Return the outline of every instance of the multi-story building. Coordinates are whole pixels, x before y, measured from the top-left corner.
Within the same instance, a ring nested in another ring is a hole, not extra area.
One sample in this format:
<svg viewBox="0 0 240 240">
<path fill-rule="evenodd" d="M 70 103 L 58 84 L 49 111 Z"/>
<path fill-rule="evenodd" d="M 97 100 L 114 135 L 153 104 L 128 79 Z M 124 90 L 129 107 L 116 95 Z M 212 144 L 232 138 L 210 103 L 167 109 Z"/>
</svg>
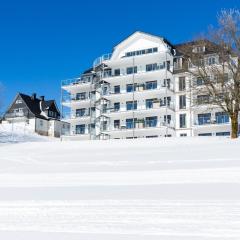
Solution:
<svg viewBox="0 0 240 240">
<path fill-rule="evenodd" d="M 102 56 L 94 61 L 93 67 L 83 73 L 80 78 L 62 81 L 62 109 L 66 113 L 64 117 L 71 123 L 71 138 L 82 139 L 108 139 L 139 138 L 204 135 L 230 135 L 230 130 L 229 117 L 224 113 L 220 109 L 216 108 L 210 111 L 206 104 L 197 107 L 193 105 L 193 93 L 190 86 L 193 80 L 193 76 L 183 68 L 184 58 L 180 50 L 182 45 L 173 45 L 163 38 L 140 32 L 136 32 L 113 48 L 113 52 Z M 204 100 L 204 95 L 196 97 Z M 192 47 L 195 46 L 191 43 L 187 44 Z M 210 57 L 213 58 L 212 52 Z"/>
</svg>

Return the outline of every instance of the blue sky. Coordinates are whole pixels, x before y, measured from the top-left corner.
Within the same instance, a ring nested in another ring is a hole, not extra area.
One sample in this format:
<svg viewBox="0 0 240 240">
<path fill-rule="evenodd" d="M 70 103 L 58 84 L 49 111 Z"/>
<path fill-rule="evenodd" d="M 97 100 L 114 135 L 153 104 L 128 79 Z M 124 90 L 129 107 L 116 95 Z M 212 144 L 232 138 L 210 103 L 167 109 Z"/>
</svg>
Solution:
<svg viewBox="0 0 240 240">
<path fill-rule="evenodd" d="M 139 30 L 165 37 L 172 43 L 178 43 L 190 40 L 201 32 L 205 31 L 210 23 L 216 25 L 216 15 L 222 8 L 240 8 L 240 0 L 218 0 L 186 1 L 182 0 L 162 1 L 158 0 L 138 1 L 123 0 L 119 1 L 107 1 L 53 0 L 38 0 L 34 1 L 26 0 L 1 0 L 0 5 L 0 81 L 4 86 L 4 102 L 1 111 L 5 109 L 17 92 L 23 92 L 29 94 L 36 92 L 40 95 L 44 95 L 48 98 L 55 98 L 59 103 L 60 95 L 60 83 L 63 79 L 76 77 L 85 69 L 91 66 L 94 59 L 104 53 L 111 52 L 113 46 L 135 31 Z"/>
</svg>

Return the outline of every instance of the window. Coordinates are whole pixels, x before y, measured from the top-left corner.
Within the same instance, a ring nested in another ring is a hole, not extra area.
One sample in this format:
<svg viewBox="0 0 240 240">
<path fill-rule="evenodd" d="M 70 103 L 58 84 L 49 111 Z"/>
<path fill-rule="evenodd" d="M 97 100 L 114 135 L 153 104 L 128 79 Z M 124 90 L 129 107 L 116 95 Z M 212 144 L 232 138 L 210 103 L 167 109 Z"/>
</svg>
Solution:
<svg viewBox="0 0 240 240">
<path fill-rule="evenodd" d="M 135 67 L 128 67 L 127 70 L 127 74 L 130 74 L 137 73 L 137 66 L 133 66 Z"/>
<path fill-rule="evenodd" d="M 155 64 L 150 64 L 146 65 L 146 72 L 158 70 L 159 68 L 157 64 L 158 63 L 153 63 Z"/>
<path fill-rule="evenodd" d="M 43 120 L 40 120 L 40 125 L 42 128 L 43 124 Z"/>
<path fill-rule="evenodd" d="M 182 69 L 182 58 L 175 58 L 174 61 L 174 70 L 177 70 Z"/>
<path fill-rule="evenodd" d="M 170 106 L 171 101 L 171 97 L 165 97 L 162 99 L 160 99 L 160 104 L 161 108 L 163 106 Z"/>
<path fill-rule="evenodd" d="M 216 64 L 215 63 L 215 57 L 212 57 L 208 58 L 208 65 Z"/>
<path fill-rule="evenodd" d="M 114 102 L 114 111 L 119 111 L 120 109 L 120 102 L 116 102 L 115 104 Z"/>
<path fill-rule="evenodd" d="M 201 105 L 202 104 L 208 104 L 210 100 L 210 99 L 209 95 L 198 95 L 197 98 L 197 104 Z"/>
<path fill-rule="evenodd" d="M 128 101 L 127 103 L 126 101 L 126 106 L 127 112 L 129 110 L 133 110 L 137 109 L 137 101 L 132 102 L 134 101 Z"/>
<path fill-rule="evenodd" d="M 125 55 L 125 57 L 128 57 L 141 55 L 153 53 L 158 52 L 158 48 L 156 47 L 154 48 L 152 48 L 140 50 L 130 52 L 126 52 Z"/>
<path fill-rule="evenodd" d="M 179 77 L 179 91 L 184 91 L 186 88 L 186 82 L 185 77 Z"/>
<path fill-rule="evenodd" d="M 86 115 L 86 108 L 81 108 L 83 109 L 76 109 L 76 117 L 86 116 L 84 115 Z"/>
<path fill-rule="evenodd" d="M 120 93 L 120 85 L 116 85 L 118 86 L 114 86 L 114 93 L 116 94 Z"/>
<path fill-rule="evenodd" d="M 146 136 L 146 138 L 158 138 L 158 135 L 152 135 L 150 136 Z"/>
<path fill-rule="evenodd" d="M 204 80 L 200 77 L 197 77 L 197 82 L 196 80 L 197 86 L 200 86 L 204 84 Z"/>
<path fill-rule="evenodd" d="M 136 123 L 137 119 L 136 118 L 134 119 L 126 119 L 126 127 L 127 129 L 131 129 L 136 127 Z"/>
<path fill-rule="evenodd" d="M 230 136 L 230 132 L 218 132 L 217 131 L 216 136 Z"/>
<path fill-rule="evenodd" d="M 149 81 L 151 82 L 146 82 L 146 90 L 156 89 L 157 87 L 157 81 Z"/>
<path fill-rule="evenodd" d="M 180 114 L 179 117 L 180 128 L 186 128 L 186 114 Z"/>
<path fill-rule="evenodd" d="M 86 92 L 81 92 L 83 93 L 77 93 L 76 96 L 76 100 L 85 100 L 86 98 Z"/>
<path fill-rule="evenodd" d="M 186 95 L 180 95 L 179 98 L 179 109 L 186 109 Z"/>
<path fill-rule="evenodd" d="M 108 105 L 107 104 L 103 104 L 102 107 L 102 113 L 106 113 L 108 108 Z"/>
<path fill-rule="evenodd" d="M 164 79 L 163 84 L 163 85 L 161 86 L 166 87 L 170 89 L 170 79 Z"/>
<path fill-rule="evenodd" d="M 171 115 L 164 115 L 164 122 L 168 124 L 172 123 L 171 122 Z"/>
<path fill-rule="evenodd" d="M 107 95 L 108 93 L 108 88 L 109 87 L 105 86 L 103 88 L 103 95 Z"/>
<path fill-rule="evenodd" d="M 229 123 L 229 115 L 227 113 L 223 112 L 217 112 L 216 114 L 215 112 L 216 123 L 219 124 Z"/>
<path fill-rule="evenodd" d="M 211 113 L 206 113 L 204 114 L 198 114 L 198 124 L 201 125 L 210 124 L 211 122 Z"/>
<path fill-rule="evenodd" d="M 115 69 L 114 72 L 115 77 L 116 76 L 120 76 L 120 69 Z"/>
<path fill-rule="evenodd" d="M 146 127 L 156 127 L 157 125 L 157 116 L 152 116 L 154 117 L 146 117 L 145 123 L 146 125 Z"/>
<path fill-rule="evenodd" d="M 119 129 L 120 127 L 120 120 L 114 120 L 114 127 L 115 129 Z"/>
<path fill-rule="evenodd" d="M 85 125 L 83 124 L 79 125 L 76 125 L 76 134 L 85 134 Z"/>
<path fill-rule="evenodd" d="M 16 104 L 22 104 L 22 100 L 21 99 L 17 99 L 19 100 L 16 100 Z"/>
<path fill-rule="evenodd" d="M 150 109 L 153 108 L 153 99 L 146 99 L 146 109 Z"/>
<path fill-rule="evenodd" d="M 181 135 L 180 133 L 180 137 L 187 137 L 187 134 L 186 133 L 182 133 Z"/>
<path fill-rule="evenodd" d="M 127 92 L 133 92 L 133 84 L 127 84 L 126 87 Z M 136 91 L 137 84 L 134 84 L 134 91 Z"/>
<path fill-rule="evenodd" d="M 202 134 L 198 134 L 198 136 L 212 136 L 212 133 L 200 133 Z"/>
</svg>

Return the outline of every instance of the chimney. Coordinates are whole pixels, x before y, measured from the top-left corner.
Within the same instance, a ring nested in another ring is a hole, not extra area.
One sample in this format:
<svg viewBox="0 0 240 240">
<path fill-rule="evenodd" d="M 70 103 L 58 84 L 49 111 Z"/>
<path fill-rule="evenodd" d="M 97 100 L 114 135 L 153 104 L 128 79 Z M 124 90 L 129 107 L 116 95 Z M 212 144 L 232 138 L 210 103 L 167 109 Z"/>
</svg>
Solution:
<svg viewBox="0 0 240 240">
<path fill-rule="evenodd" d="M 36 98 L 37 94 L 35 93 L 33 93 L 31 97 L 32 100 L 36 100 Z"/>
<path fill-rule="evenodd" d="M 45 101 L 45 97 L 44 96 L 40 96 L 40 100 L 43 101 Z"/>
</svg>

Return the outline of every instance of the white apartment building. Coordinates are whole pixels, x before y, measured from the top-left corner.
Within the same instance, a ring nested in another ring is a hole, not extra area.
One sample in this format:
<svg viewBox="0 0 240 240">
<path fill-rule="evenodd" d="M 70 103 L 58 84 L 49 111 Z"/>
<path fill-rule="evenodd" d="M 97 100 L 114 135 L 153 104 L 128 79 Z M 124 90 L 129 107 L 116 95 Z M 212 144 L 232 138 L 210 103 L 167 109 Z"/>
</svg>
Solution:
<svg viewBox="0 0 240 240">
<path fill-rule="evenodd" d="M 113 139 L 185 136 L 211 136 L 209 135 L 225 136 L 230 134 L 230 128 L 229 117 L 218 108 L 209 108 L 204 102 L 205 95 L 196 96 L 191 92 L 190 84 L 194 77 L 188 72 L 184 71 L 182 67 L 184 60 L 183 55 L 178 50 L 182 45 L 172 45 L 166 39 L 141 32 L 136 32 L 113 48 L 113 52 L 102 56 L 94 61 L 93 67 L 83 73 L 79 78 L 62 81 L 62 109 L 65 113 L 64 118 L 71 124 L 70 135 L 64 139 Z M 192 100 L 196 98 L 203 101 L 202 106 L 194 106 Z M 214 55 L 209 51 L 209 57 L 214 59 Z M 201 79 L 195 79 L 201 86 Z M 185 43 L 193 45 L 192 43 Z M 206 55 L 208 54 L 207 48 Z"/>
</svg>

